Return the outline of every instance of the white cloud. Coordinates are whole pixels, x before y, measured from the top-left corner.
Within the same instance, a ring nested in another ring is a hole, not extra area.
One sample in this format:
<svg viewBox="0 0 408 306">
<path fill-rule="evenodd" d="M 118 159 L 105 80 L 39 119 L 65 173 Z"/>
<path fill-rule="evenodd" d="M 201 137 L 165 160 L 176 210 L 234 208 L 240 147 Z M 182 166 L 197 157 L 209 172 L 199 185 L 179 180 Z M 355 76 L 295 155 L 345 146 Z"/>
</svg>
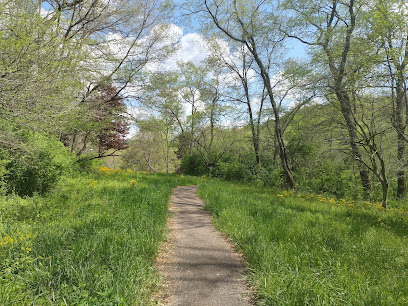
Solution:
<svg viewBox="0 0 408 306">
<path fill-rule="evenodd" d="M 196 66 L 200 65 L 210 54 L 205 40 L 200 34 L 196 33 L 188 33 L 183 36 L 183 29 L 175 25 L 171 25 L 170 27 L 172 35 L 168 35 L 173 39 L 177 38 L 179 45 L 177 51 L 161 63 L 152 63 L 146 68 L 150 71 L 163 71 L 176 70 L 178 69 L 177 64 L 182 63 L 192 62 Z M 174 40 L 171 42 L 174 43 Z"/>
<path fill-rule="evenodd" d="M 40 16 L 45 19 L 49 19 L 56 13 L 53 11 L 42 8 L 40 10 Z"/>
<path fill-rule="evenodd" d="M 196 33 L 188 33 L 181 38 L 180 43 L 180 49 L 177 53 L 177 57 L 183 62 L 191 62 L 196 65 L 199 65 L 205 58 L 209 56 L 209 51 L 206 43 L 202 36 Z"/>
</svg>

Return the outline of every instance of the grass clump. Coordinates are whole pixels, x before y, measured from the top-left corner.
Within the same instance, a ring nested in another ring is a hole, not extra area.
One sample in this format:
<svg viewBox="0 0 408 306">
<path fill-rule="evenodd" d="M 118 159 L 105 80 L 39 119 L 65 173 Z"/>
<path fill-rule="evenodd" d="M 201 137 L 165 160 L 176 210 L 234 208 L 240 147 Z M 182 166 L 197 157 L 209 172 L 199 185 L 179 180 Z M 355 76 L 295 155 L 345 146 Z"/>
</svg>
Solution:
<svg viewBox="0 0 408 306">
<path fill-rule="evenodd" d="M 30 305 L 35 304 L 54 304 L 143 305 L 150 303 L 152 294 L 156 288 L 158 277 L 152 265 L 160 243 L 165 237 L 165 228 L 168 211 L 167 206 L 172 189 L 179 184 L 188 184 L 190 179 L 172 175 L 152 175 L 127 171 L 116 171 L 101 169 L 95 175 L 63 179 L 54 191 L 46 196 L 35 196 L 31 198 L 3 197 L 0 206 L 0 304 Z"/>
<path fill-rule="evenodd" d="M 200 187 L 199 194 L 205 199 L 206 207 L 213 215 L 220 230 L 228 234 L 235 242 L 246 258 L 250 272 L 250 280 L 255 287 L 259 305 L 361 305 L 399 305 L 408 303 L 408 220 L 408 213 L 400 209 L 383 210 L 370 203 L 357 203 L 328 198 L 318 195 L 302 195 L 245 185 L 240 185 L 217 181 L 206 180 Z"/>
</svg>

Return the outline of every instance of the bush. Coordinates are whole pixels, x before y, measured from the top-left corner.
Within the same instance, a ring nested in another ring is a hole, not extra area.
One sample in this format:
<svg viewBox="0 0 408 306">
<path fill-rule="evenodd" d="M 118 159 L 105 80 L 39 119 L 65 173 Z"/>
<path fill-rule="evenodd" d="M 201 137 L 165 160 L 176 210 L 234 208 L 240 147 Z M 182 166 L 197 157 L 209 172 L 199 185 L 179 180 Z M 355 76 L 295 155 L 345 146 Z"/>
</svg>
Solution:
<svg viewBox="0 0 408 306">
<path fill-rule="evenodd" d="M 230 162 L 223 162 L 219 164 L 220 171 L 222 178 L 223 178 L 228 181 L 246 181 L 251 180 L 252 174 L 250 169 L 245 165 L 236 161 L 232 161 Z"/>
<path fill-rule="evenodd" d="M 6 193 L 15 193 L 20 196 L 32 196 L 36 193 L 40 194 L 44 194 L 50 190 L 58 180 L 63 172 L 71 168 L 74 160 L 60 142 L 56 140 L 50 139 L 38 133 L 25 132 L 22 136 L 23 142 L 23 147 L 16 151 L 13 155 L 9 154 L 9 160 L 5 165 L 3 175 Z"/>
<path fill-rule="evenodd" d="M 256 176 L 258 182 L 261 182 L 263 186 L 276 187 L 281 188 L 284 184 L 284 177 L 282 173 L 281 169 L 273 166 L 268 166 L 264 167 L 260 167 L 257 169 Z"/>
<path fill-rule="evenodd" d="M 184 157 L 183 156 L 180 167 L 181 172 L 188 175 L 197 176 L 205 175 L 209 171 L 205 166 L 205 165 L 204 161 L 202 157 L 198 155 L 189 155 Z"/>
<path fill-rule="evenodd" d="M 305 189 L 317 193 L 325 193 L 333 195 L 339 198 L 345 197 L 357 198 L 362 191 L 359 189 L 360 185 L 355 183 L 356 179 L 351 171 L 339 165 L 319 164 L 314 167 L 302 173 L 296 173 L 296 179 L 300 184 L 301 189 Z"/>
</svg>

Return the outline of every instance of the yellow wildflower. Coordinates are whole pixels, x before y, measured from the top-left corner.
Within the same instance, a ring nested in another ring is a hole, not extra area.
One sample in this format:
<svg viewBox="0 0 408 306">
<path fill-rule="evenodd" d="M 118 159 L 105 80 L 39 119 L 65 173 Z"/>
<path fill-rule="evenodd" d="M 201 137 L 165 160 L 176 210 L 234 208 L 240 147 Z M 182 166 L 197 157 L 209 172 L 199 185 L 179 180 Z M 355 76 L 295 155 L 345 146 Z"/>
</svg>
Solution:
<svg viewBox="0 0 408 306">
<path fill-rule="evenodd" d="M 6 234 L 3 238 L 0 238 L 0 247 L 5 246 L 9 244 L 12 244 L 16 242 L 16 240 L 12 237 L 10 235 Z"/>
<path fill-rule="evenodd" d="M 134 179 L 130 181 L 130 185 L 134 185 L 136 183 L 136 179 L 135 181 Z"/>
<path fill-rule="evenodd" d="M 114 170 L 108 167 L 101 167 L 100 166 L 99 171 L 104 173 L 106 174 L 109 174 L 113 172 Z"/>
</svg>

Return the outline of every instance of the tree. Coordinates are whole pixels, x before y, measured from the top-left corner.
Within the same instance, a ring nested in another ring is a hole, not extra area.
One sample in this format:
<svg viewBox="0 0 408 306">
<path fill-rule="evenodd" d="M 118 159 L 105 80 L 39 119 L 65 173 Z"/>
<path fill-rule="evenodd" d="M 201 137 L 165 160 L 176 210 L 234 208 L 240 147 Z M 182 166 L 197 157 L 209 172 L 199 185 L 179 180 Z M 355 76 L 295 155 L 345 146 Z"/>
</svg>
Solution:
<svg viewBox="0 0 408 306">
<path fill-rule="evenodd" d="M 351 94 L 351 89 L 355 85 L 354 76 L 361 69 L 353 57 L 357 55 L 353 50 L 358 14 L 361 8 L 359 1 L 352 0 L 341 2 L 337 0 L 329 1 L 300 1 L 294 0 L 287 2 L 288 7 L 296 13 L 296 20 L 291 24 L 292 31 L 286 31 L 287 35 L 300 41 L 321 51 L 317 56 L 325 56 L 320 59 L 323 65 L 328 68 L 330 74 L 329 87 L 332 90 L 340 104 L 340 108 L 348 132 L 349 144 L 351 149 L 351 153 L 359 165 L 360 178 L 365 191 L 368 196 L 371 189 L 369 173 L 363 159 L 363 155 L 360 149 L 355 116 L 353 109 Z M 292 32 L 296 30 L 299 31 L 300 35 Z M 293 26 L 293 24 L 298 25 L 299 27 Z"/>
<path fill-rule="evenodd" d="M 251 130 L 251 141 L 253 146 L 255 163 L 256 165 L 260 165 L 261 161 L 260 152 L 260 127 L 264 104 L 266 96 L 265 95 L 265 87 L 263 86 L 262 93 L 254 93 L 252 87 L 258 87 L 255 81 L 255 73 L 253 68 L 254 62 L 253 57 L 249 53 L 245 46 L 239 43 L 233 55 L 225 54 L 225 51 L 218 43 L 216 39 L 211 43 L 212 49 L 212 56 L 218 63 L 219 61 L 221 67 L 226 67 L 228 71 L 232 72 L 235 77 L 239 80 L 239 84 L 227 84 L 232 88 L 232 92 L 229 98 L 234 104 L 239 103 L 246 105 L 249 125 Z M 257 94 L 260 98 L 259 108 L 255 111 L 253 97 L 253 96 Z M 251 86 L 254 82 L 256 86 Z M 231 83 L 235 83 L 232 80 Z"/>
<path fill-rule="evenodd" d="M 164 171 L 168 173 L 175 171 L 178 165 L 175 150 L 175 146 L 172 141 L 172 135 L 169 130 L 169 125 L 161 118 L 151 118 L 138 121 L 138 133 L 130 139 L 128 148 L 122 155 L 122 159 L 126 168 L 135 168 L 139 170 L 153 172 L 162 172 Z"/>
<path fill-rule="evenodd" d="M 86 152 L 86 159 L 90 159 L 101 158 L 109 156 L 116 156 L 117 151 L 125 149 L 127 146 L 126 136 L 129 130 L 128 121 L 125 115 L 127 108 L 122 97 L 118 93 L 117 89 L 112 84 L 106 84 L 99 87 L 98 91 L 94 93 L 92 100 L 83 101 L 78 108 L 76 118 L 60 137 L 60 139 L 66 146 L 70 147 L 71 152 L 82 158 Z"/>
<path fill-rule="evenodd" d="M 129 129 L 129 124 L 124 115 L 126 111 L 126 106 L 121 96 L 118 96 L 116 88 L 109 84 L 107 84 L 99 89 L 101 93 L 100 97 L 93 103 L 98 104 L 96 107 L 92 107 L 93 110 L 100 110 L 96 114 L 95 121 L 103 124 L 104 126 L 97 135 L 98 154 L 97 158 L 114 155 L 117 151 L 122 150 L 127 148 L 127 143 L 126 139 Z"/>
<path fill-rule="evenodd" d="M 31 1 L 19 0 L 14 2 L 10 2 L 6 5 L 0 4 L 1 28 L 0 37 L 0 120 L 5 120 L 22 129 L 26 129 L 51 132 L 56 126 L 56 122 L 71 110 L 70 103 L 82 84 L 77 78 L 78 64 L 82 59 L 83 53 L 64 41 L 53 32 L 52 26 L 39 15 L 36 8 Z M 3 139 L 7 141 L 4 134 Z"/>
<path fill-rule="evenodd" d="M 378 65 L 382 65 L 383 69 L 378 69 L 380 74 L 379 80 L 382 80 L 388 84 L 390 90 L 393 106 L 392 123 L 397 135 L 397 195 L 400 198 L 405 197 L 406 193 L 406 175 L 405 171 L 406 165 L 406 143 L 407 139 L 406 135 L 408 104 L 406 73 L 408 62 L 408 40 L 406 4 L 402 1 L 387 1 L 377 0 L 372 8 L 373 12 L 369 19 L 369 24 L 373 27 L 369 37 L 375 42 L 377 49 L 382 51 L 377 53 L 382 56 L 376 57 Z M 381 76 L 386 74 L 386 78 Z"/>
<path fill-rule="evenodd" d="M 276 13 L 278 9 L 278 3 L 275 1 L 252 1 L 244 3 L 236 0 L 225 2 L 214 0 L 204 0 L 204 10 L 210 17 L 217 29 L 229 39 L 243 44 L 249 51 L 258 67 L 260 75 L 262 79 L 273 111 L 275 136 L 277 141 L 282 168 L 287 185 L 294 190 L 295 183 L 288 157 L 288 153 L 283 136 L 283 131 L 281 123 L 281 111 L 276 102 L 274 92 L 271 83 L 271 57 L 275 54 L 276 50 L 280 45 L 282 38 L 277 29 L 278 18 Z"/>
</svg>

